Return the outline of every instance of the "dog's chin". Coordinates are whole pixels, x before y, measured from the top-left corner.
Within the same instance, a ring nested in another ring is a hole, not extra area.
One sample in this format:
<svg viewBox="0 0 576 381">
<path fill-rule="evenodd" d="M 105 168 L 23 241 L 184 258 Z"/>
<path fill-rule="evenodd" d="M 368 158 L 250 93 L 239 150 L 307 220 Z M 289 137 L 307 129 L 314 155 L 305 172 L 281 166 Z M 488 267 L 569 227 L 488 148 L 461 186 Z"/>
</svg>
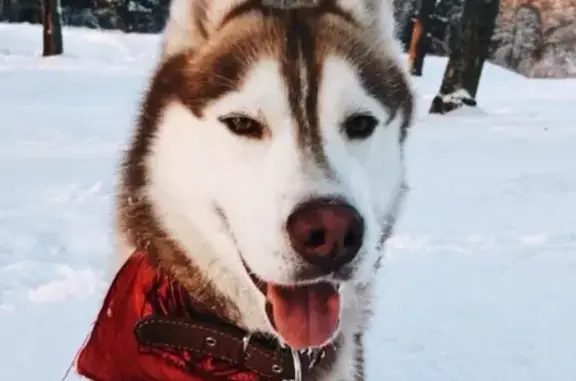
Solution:
<svg viewBox="0 0 576 381">
<path fill-rule="evenodd" d="M 265 310 L 268 319 L 280 342 L 296 350 L 320 348 L 328 344 L 337 336 L 340 327 L 341 297 L 339 290 L 339 284 L 323 280 L 299 282 L 295 281 L 292 285 L 282 285 L 263 280 L 252 271 L 243 260 L 245 269 L 254 284 L 264 296 L 266 301 Z"/>
</svg>

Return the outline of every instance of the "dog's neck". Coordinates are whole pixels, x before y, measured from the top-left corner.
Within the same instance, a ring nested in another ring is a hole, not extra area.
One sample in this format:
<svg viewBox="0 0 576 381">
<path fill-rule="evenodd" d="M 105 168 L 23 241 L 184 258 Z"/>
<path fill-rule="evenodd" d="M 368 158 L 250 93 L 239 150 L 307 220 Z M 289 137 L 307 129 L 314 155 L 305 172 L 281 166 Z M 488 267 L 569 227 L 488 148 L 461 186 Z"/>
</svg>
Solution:
<svg viewBox="0 0 576 381">
<path fill-rule="evenodd" d="M 172 275 L 189 293 L 199 306 L 209 309 L 214 316 L 242 328 L 241 314 L 237 305 L 218 290 L 211 280 L 207 279 L 186 252 L 166 234 L 154 217 L 151 205 L 147 201 L 145 197 L 135 196 L 142 193 L 125 187 L 118 200 L 118 224 L 119 232 L 127 242 L 129 247 L 146 251 L 154 265 Z"/>
</svg>

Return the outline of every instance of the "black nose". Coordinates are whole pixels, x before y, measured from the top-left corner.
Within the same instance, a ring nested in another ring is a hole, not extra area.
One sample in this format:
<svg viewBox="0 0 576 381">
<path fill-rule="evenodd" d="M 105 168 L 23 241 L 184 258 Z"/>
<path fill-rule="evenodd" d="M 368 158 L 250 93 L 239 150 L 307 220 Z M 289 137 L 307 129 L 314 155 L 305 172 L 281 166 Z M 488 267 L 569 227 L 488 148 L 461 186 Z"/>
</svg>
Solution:
<svg viewBox="0 0 576 381">
<path fill-rule="evenodd" d="M 293 248 L 302 258 L 311 264 L 321 268 L 326 271 L 334 271 L 353 260 L 362 246 L 364 234 L 364 222 L 362 217 L 354 207 L 343 201 L 336 199 L 313 199 L 298 206 L 290 215 L 287 220 L 287 232 Z"/>
</svg>

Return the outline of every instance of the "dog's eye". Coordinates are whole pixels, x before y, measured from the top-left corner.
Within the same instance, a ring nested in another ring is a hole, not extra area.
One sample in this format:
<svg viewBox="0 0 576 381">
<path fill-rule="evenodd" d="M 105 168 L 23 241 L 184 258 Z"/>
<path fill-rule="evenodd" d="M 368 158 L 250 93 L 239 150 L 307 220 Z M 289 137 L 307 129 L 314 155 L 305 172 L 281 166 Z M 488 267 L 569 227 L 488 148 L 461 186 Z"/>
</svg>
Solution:
<svg viewBox="0 0 576 381">
<path fill-rule="evenodd" d="M 378 119 L 371 115 L 367 114 L 361 114 L 357 113 L 350 116 L 344 121 L 343 125 L 343 129 L 348 138 L 352 140 L 359 140 L 368 138 L 374 131 L 378 124 Z"/>
<path fill-rule="evenodd" d="M 243 136 L 248 138 L 257 139 L 262 139 L 264 135 L 264 126 L 259 122 L 249 117 L 244 116 L 240 115 L 233 115 L 219 118 L 220 122 L 222 122 L 230 131 L 236 135 Z"/>
</svg>

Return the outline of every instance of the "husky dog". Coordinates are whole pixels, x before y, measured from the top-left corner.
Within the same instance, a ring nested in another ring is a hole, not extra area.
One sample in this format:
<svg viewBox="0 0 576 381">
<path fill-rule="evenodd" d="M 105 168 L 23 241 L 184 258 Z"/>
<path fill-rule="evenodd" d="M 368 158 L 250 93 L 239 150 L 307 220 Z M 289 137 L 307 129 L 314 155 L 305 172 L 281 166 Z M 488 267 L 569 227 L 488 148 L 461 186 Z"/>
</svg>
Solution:
<svg viewBox="0 0 576 381">
<path fill-rule="evenodd" d="M 275 337 L 282 344 L 301 351 L 338 343 L 338 357 L 323 380 L 363 380 L 363 336 L 369 320 L 373 282 L 382 256 L 384 243 L 394 225 L 405 188 L 403 147 L 412 117 L 412 95 L 393 36 L 391 0 L 173 0 L 162 42 L 162 56 L 144 99 L 138 124 L 123 163 L 117 201 L 117 234 L 120 261 L 126 259 L 138 246 L 147 249 L 156 262 L 182 283 L 197 302 L 209 307 L 214 314 L 243 329 Z"/>
</svg>

